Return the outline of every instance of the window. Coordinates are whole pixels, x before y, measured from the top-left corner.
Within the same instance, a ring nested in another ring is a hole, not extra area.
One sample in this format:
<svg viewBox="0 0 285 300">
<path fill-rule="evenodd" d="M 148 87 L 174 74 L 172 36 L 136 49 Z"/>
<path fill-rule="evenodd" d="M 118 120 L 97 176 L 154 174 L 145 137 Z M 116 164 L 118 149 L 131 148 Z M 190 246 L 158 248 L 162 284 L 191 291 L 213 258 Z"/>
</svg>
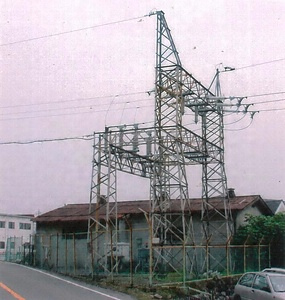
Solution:
<svg viewBox="0 0 285 300">
<path fill-rule="evenodd" d="M 5 228 L 5 221 L 0 221 L 0 228 Z"/>
<path fill-rule="evenodd" d="M 285 290 L 285 285 L 284 274 L 283 276 L 281 275 L 278 275 L 274 276 L 269 276 L 271 283 L 275 292 L 284 292 Z"/>
<path fill-rule="evenodd" d="M 31 230 L 31 224 L 29 223 L 19 223 L 19 229 L 27 230 Z"/>
<path fill-rule="evenodd" d="M 246 274 L 240 279 L 239 284 L 244 286 L 251 287 L 253 282 L 254 276 L 256 276 L 252 273 L 247 273 L 249 274 Z"/>
<path fill-rule="evenodd" d="M 87 239 L 87 233 L 64 233 L 63 231 L 62 235 L 62 239 L 68 240 L 73 239 Z"/>
<path fill-rule="evenodd" d="M 8 228 L 11 229 L 15 229 L 15 222 L 9 222 L 8 224 Z"/>
<path fill-rule="evenodd" d="M 0 249 L 5 249 L 5 242 L 4 241 L 0 241 Z"/>
<path fill-rule="evenodd" d="M 270 292 L 270 288 L 268 283 L 265 277 L 266 276 L 257 275 L 254 282 L 253 287 L 253 288 L 264 291 L 269 292 Z"/>
</svg>

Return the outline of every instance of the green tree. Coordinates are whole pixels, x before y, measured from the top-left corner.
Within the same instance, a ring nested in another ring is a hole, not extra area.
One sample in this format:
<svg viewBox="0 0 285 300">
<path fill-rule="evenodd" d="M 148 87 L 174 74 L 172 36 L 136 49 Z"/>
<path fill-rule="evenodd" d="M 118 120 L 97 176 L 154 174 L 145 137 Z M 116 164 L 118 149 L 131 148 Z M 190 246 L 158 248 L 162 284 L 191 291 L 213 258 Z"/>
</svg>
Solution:
<svg viewBox="0 0 285 300">
<path fill-rule="evenodd" d="M 283 235 L 285 231 L 285 215 L 281 213 L 271 216 L 263 216 L 265 215 L 256 216 L 248 215 L 246 218 L 246 224 L 239 227 L 236 233 L 233 238 L 232 244 L 243 244 L 246 240 L 248 244 L 255 244 L 262 240 L 265 242 L 275 241 L 280 239 Z"/>
</svg>

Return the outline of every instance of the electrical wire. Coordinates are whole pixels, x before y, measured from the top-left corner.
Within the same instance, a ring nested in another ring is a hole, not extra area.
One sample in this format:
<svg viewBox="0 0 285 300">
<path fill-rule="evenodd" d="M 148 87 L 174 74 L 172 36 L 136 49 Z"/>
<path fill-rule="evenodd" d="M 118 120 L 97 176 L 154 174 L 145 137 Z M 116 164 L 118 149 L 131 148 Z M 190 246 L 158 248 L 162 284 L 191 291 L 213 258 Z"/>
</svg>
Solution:
<svg viewBox="0 0 285 300">
<path fill-rule="evenodd" d="M 243 111 L 239 111 L 239 107 L 238 106 L 235 110 L 228 112 L 230 111 L 225 111 L 224 113 L 224 117 L 227 117 L 237 113 L 239 113 Z M 233 104 L 232 106 L 234 106 Z M 226 112 L 228 113 L 225 113 Z"/>
<path fill-rule="evenodd" d="M 267 96 L 272 95 L 285 94 L 285 92 L 283 91 L 279 92 L 274 92 L 268 93 L 258 94 L 254 95 L 246 96 L 248 98 L 252 97 L 256 97 Z"/>
<path fill-rule="evenodd" d="M 86 108 L 93 109 L 92 105 L 88 105 L 86 106 L 71 106 L 60 108 L 55 108 L 38 110 L 34 110 L 18 112 L 0 113 L 0 116 L 14 115 L 18 115 L 35 113 L 39 113 L 56 111 L 67 110 L 82 109 Z M 106 116 L 112 105 L 122 105 L 127 103 L 128 105 L 131 101 L 122 101 L 115 103 L 114 102 L 114 101 L 117 96 L 118 95 L 114 96 L 110 103 L 102 104 L 96 104 L 96 107 L 101 107 L 108 106 L 107 112 Z M 281 99 L 272 100 L 266 101 L 262 101 L 251 103 L 246 104 L 248 105 L 254 105 L 270 103 L 285 101 L 285 97 Z M 150 99 L 146 98 L 145 98 L 143 99 L 132 100 L 131 103 L 146 101 Z M 223 115 L 226 117 L 239 112 L 237 108 L 236 110 L 228 114 Z M 143 93 L 145 92 L 138 92 L 140 93 L 120 94 L 123 95 L 130 95 Z M 105 96 L 102 98 L 108 98 L 111 96 Z M 140 108 L 140 106 L 136 106 L 135 109 Z M 87 99 L 94 99 L 92 98 L 84 98 Z M 100 98 L 101 97 L 96 97 L 96 99 Z M 19 107 L 21 106 L 25 106 L 23 105 L 19 105 Z M 63 101 L 63 102 L 67 102 L 68 100 L 67 101 Z M 51 102 L 46 102 L 49 103 Z M 33 104 L 36 105 L 38 104 Z"/>
<path fill-rule="evenodd" d="M 124 105 L 121 115 L 120 122 L 121 125 L 122 123 L 123 115 L 125 111 L 127 103 L 128 105 L 129 103 L 130 102 L 125 102 Z"/>
<path fill-rule="evenodd" d="M 101 107 L 108 106 L 107 110 L 104 109 L 96 110 L 93 109 L 92 105 L 84 106 L 72 106 L 60 108 L 54 108 L 41 110 L 37 110 L 18 112 L 1 113 L 0 116 L 13 115 L 18 115 L 36 113 L 40 113 L 57 111 L 70 109 L 81 109 L 88 108 L 91 110 L 87 112 L 61 113 L 63 114 L 53 114 L 37 116 L 31 116 L 15 118 L 8 118 L 0 119 L 0 121 L 14 120 L 34 118 L 41 118 L 61 116 L 91 113 L 98 113 L 106 111 L 107 113 L 112 110 L 118 111 L 120 109 L 110 109 L 115 99 L 120 96 L 131 96 L 133 95 L 149 93 L 150 92 L 140 92 L 128 93 L 112 95 L 101 96 L 88 98 L 81 98 L 69 100 L 52 102 L 46 102 L 29 104 L 25 105 L 11 106 L 6 106 L 6 108 L 10 107 L 9 108 L 25 106 L 32 106 L 44 104 L 61 103 L 73 101 L 85 100 L 96 99 L 100 99 L 112 97 L 114 98 L 110 102 L 105 104 L 100 103 L 100 104 L 96 103 L 96 107 Z M 126 104 L 145 101 L 149 100 L 149 98 L 143 98 L 145 99 L 140 99 L 129 101 L 121 101 L 113 104 L 116 105 L 124 105 L 123 111 L 126 109 L 139 109 L 147 107 L 152 107 L 152 105 L 136 106 L 126 107 Z M 244 105 L 262 104 L 278 102 L 285 101 L 285 97 L 281 99 L 278 99 L 266 101 L 262 101 L 253 103 L 245 104 Z M 255 97 L 263 95 L 270 95 L 284 93 L 282 92 L 277 92 L 275 93 L 271 93 L 249 96 L 251 97 Z M 258 110 L 261 111 L 269 111 L 284 110 L 282 109 L 275 108 L 277 109 L 270 109 Z M 240 111 L 236 110 L 224 116 L 226 117 L 234 113 L 243 112 L 245 111 Z"/>
<path fill-rule="evenodd" d="M 65 113 L 59 114 L 46 115 L 38 116 L 31 116 L 15 118 L 8 118 L 0 119 L 0 123 L 2 121 L 21 120 L 26 119 L 45 118 L 51 117 L 66 116 L 76 115 L 85 114 L 96 113 L 100 113 L 108 111 L 108 109 L 97 110 L 93 110 L 91 109 L 90 111 L 84 112 Z M 140 108 L 153 107 L 152 105 L 146 105 L 144 106 L 140 106 Z M 134 109 L 134 107 L 126 107 L 128 108 L 123 108 L 126 109 Z M 118 109 L 111 109 L 114 111 L 118 111 Z"/>
<path fill-rule="evenodd" d="M 240 70 L 253 67 L 259 66 L 267 64 L 274 63 L 278 62 L 283 61 L 285 60 L 285 58 L 281 58 L 279 59 L 273 60 L 260 63 L 253 64 L 237 68 L 233 69 L 236 70 Z"/>
<path fill-rule="evenodd" d="M 41 139 L 26 141 L 16 141 L 4 142 L 0 142 L 0 146 L 3 145 L 26 145 L 38 143 L 58 142 L 68 141 L 72 140 L 89 141 L 94 140 L 94 134 L 90 134 L 86 135 L 74 137 L 55 138 L 51 139 Z M 138 124 L 136 125 L 140 125 L 153 124 L 152 120 L 147 122 L 136 123 Z"/>
<path fill-rule="evenodd" d="M 110 102 L 108 107 L 107 110 L 106 114 L 105 115 L 105 126 L 107 122 L 107 117 L 110 109 L 112 105 L 115 98 L 112 98 L 111 102 Z"/>
<path fill-rule="evenodd" d="M 7 106 L 0 106 L 1 109 L 5 109 L 21 107 L 25 107 L 43 105 L 56 104 L 60 104 L 70 102 L 85 101 L 102 99 L 109 98 L 113 98 L 126 96 L 130 96 L 142 94 L 149 94 L 149 91 L 140 91 L 138 92 L 126 93 L 111 95 L 101 96 L 82 98 L 70 99 L 53 101 L 43 102 L 34 103 L 26 104 L 13 105 Z"/>
<path fill-rule="evenodd" d="M 251 103 L 255 105 L 262 104 L 270 103 L 279 102 L 285 101 L 285 98 L 281 98 L 283 99 L 270 100 L 266 101 L 262 101 Z"/>
<path fill-rule="evenodd" d="M 85 136 L 75 137 L 69 137 L 50 139 L 43 139 L 27 141 L 18 141 L 4 142 L 0 142 L 0 145 L 13 145 L 11 144 L 23 145 L 39 143 L 56 142 L 61 141 L 78 140 L 88 141 L 93 140 L 93 135 L 83 135 Z"/>
<path fill-rule="evenodd" d="M 244 115 L 239 119 L 235 121 L 228 123 L 224 123 L 225 126 L 231 125 L 237 123 L 243 119 L 244 119 L 246 115 L 244 112 Z"/>
<path fill-rule="evenodd" d="M 137 95 L 142 94 L 146 94 L 150 95 L 150 91 L 137 91 L 139 92 L 126 93 L 109 95 L 105 95 L 92 97 L 81 98 L 52 101 L 41 102 L 35 103 L 23 104 L 4 106 L 0 106 L 0 109 L 7 109 L 21 107 L 26 107 L 43 105 L 58 104 L 66 103 L 71 102 L 86 101 L 93 100 L 97 100 L 109 98 L 113 98 L 114 99 L 120 97 Z M 268 96 L 272 95 L 285 94 L 284 90 L 281 92 L 276 92 L 260 94 L 246 96 L 246 98 L 255 97 Z"/>
<path fill-rule="evenodd" d="M 84 106 L 71 106 L 60 108 L 55 108 L 38 110 L 34 110 L 18 112 L 0 113 L 0 116 L 13 115 L 17 115 L 35 113 L 50 112 L 55 111 L 77 109 L 82 109 L 86 108 L 93 109 L 93 105 L 86 105 Z M 112 99 L 111 103 L 101 104 L 96 104 L 96 108 L 97 107 L 109 106 L 107 110 L 109 110 L 109 107 L 113 104 L 113 100 Z M 149 99 L 140 99 L 136 100 L 132 100 L 131 103 L 140 102 L 148 100 Z M 122 101 L 124 102 L 114 103 L 114 105 L 121 105 L 126 103 L 130 103 L 130 101 Z"/>
<path fill-rule="evenodd" d="M 267 109 L 259 110 L 259 112 L 266 112 L 277 111 L 281 111 L 285 110 L 285 108 L 277 108 L 275 109 Z"/>
<path fill-rule="evenodd" d="M 246 126 L 242 128 L 236 129 L 223 129 L 226 131 L 241 131 L 246 129 L 251 126 L 251 125 L 253 121 L 253 119 L 251 119 L 250 123 Z"/>
<path fill-rule="evenodd" d="M 29 42 L 37 40 L 59 36 L 63 35 L 92 29 L 107 26 L 122 23 L 131 21 L 139 19 L 141 19 L 148 16 L 149 15 L 144 15 L 146 16 L 137 17 L 126 19 L 100 24 L 82 28 L 80 28 L 72 30 L 60 32 L 52 34 L 35 37 L 17 41 L 0 44 L 0 47 L 8 46 L 22 43 Z"/>
</svg>

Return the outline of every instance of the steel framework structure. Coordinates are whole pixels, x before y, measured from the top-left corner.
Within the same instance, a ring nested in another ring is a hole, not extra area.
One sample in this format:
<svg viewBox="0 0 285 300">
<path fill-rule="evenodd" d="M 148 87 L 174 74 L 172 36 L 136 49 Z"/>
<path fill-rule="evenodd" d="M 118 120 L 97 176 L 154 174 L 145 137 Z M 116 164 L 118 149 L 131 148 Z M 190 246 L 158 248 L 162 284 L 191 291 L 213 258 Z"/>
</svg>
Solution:
<svg viewBox="0 0 285 300">
<path fill-rule="evenodd" d="M 196 267 L 195 243 L 191 212 L 191 203 L 188 186 L 186 169 L 187 165 L 198 164 L 202 165 L 202 211 L 201 220 L 204 236 L 202 240 L 208 244 L 214 231 L 220 235 L 216 242 L 226 244 L 231 234 L 232 220 L 227 192 L 227 186 L 224 163 L 223 109 L 221 105 L 220 92 L 219 88 L 213 93 L 199 82 L 183 68 L 169 29 L 162 11 L 152 13 L 157 16 L 156 77 L 155 86 L 155 116 L 154 127 L 141 128 L 137 125 L 108 127 L 102 132 L 94 134 L 94 147 L 91 190 L 90 199 L 89 238 L 92 262 L 92 272 L 101 270 L 113 276 L 118 265 L 118 259 L 113 251 L 118 239 L 116 179 L 117 172 L 121 171 L 150 179 L 150 213 L 145 213 L 150 229 L 149 245 L 150 253 L 150 285 L 156 272 L 163 273 L 169 271 L 180 272 L 184 282 Z M 196 122 L 201 118 L 201 136 L 191 131 L 183 125 L 183 116 L 187 108 L 194 114 Z M 180 212 L 175 214 L 171 211 L 174 198 L 180 200 Z M 104 205 L 106 213 L 104 221 L 99 219 L 99 211 Z M 173 259 L 180 256 L 180 269 L 172 264 Z M 213 197 L 218 198 L 222 205 L 214 205 L 210 202 Z M 217 87 L 219 86 L 218 73 L 216 77 Z M 175 238 L 175 247 L 172 246 Z"/>
</svg>

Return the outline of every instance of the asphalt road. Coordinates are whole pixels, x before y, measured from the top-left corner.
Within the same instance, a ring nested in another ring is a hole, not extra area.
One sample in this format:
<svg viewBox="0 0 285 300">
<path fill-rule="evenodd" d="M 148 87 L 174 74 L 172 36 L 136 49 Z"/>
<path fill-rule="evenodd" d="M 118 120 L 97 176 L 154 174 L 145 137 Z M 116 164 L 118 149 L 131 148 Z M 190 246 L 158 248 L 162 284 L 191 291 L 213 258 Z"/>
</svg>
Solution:
<svg viewBox="0 0 285 300">
<path fill-rule="evenodd" d="M 96 287 L 86 284 L 64 277 L 47 272 L 16 264 L 4 262 L 0 262 L 0 300 L 58 300 L 76 300 L 80 299 L 89 300 L 134 300 L 131 296 L 109 290 Z"/>
</svg>

